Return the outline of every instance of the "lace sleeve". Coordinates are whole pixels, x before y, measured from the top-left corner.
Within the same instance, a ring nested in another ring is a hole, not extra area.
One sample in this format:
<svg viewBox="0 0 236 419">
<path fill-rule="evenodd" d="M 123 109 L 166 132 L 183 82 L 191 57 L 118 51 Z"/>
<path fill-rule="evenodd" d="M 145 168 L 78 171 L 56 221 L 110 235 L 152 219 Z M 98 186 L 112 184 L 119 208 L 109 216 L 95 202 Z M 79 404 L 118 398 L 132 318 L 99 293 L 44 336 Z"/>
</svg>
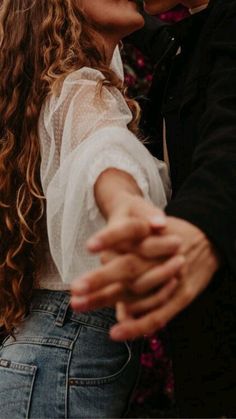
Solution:
<svg viewBox="0 0 236 419">
<path fill-rule="evenodd" d="M 88 254 L 85 249 L 85 243 L 92 234 L 104 225 L 105 221 L 97 208 L 94 196 L 94 184 L 101 173 L 108 168 L 116 168 L 127 172 L 136 180 L 146 199 L 152 199 L 157 205 L 164 207 L 166 203 L 166 197 L 158 167 L 153 158 L 137 138 L 128 130 L 127 125 L 131 118 L 130 112 L 120 92 L 115 89 L 102 88 L 102 95 L 98 97 L 97 82 L 101 79 L 102 75 L 92 69 L 84 69 L 82 79 L 80 74 L 73 74 L 65 81 L 59 97 L 52 97 L 46 102 L 41 114 L 39 126 L 42 158 L 41 173 L 42 183 L 47 203 L 47 227 L 51 254 L 64 282 L 69 282 L 83 272 L 98 266 L 99 262 L 97 258 Z"/>
</svg>

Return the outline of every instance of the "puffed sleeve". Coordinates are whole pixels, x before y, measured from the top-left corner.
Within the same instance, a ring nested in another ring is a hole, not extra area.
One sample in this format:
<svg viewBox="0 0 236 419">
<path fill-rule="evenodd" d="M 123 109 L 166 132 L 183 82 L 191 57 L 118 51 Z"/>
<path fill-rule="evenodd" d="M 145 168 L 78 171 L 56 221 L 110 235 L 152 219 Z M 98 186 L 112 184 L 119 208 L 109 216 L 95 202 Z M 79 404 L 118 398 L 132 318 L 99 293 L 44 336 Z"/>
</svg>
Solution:
<svg viewBox="0 0 236 419">
<path fill-rule="evenodd" d="M 85 248 L 86 241 L 93 233 L 105 225 L 105 221 L 97 208 L 94 196 L 94 185 L 100 174 L 108 168 L 116 168 L 127 172 L 135 179 L 145 198 L 153 200 L 157 205 L 164 207 L 166 203 L 166 196 L 160 173 L 163 173 L 163 164 L 152 157 L 141 142 L 128 130 L 127 125 L 130 121 L 132 116 L 122 95 L 116 88 L 102 87 L 99 83 L 103 77 L 101 73 L 95 70 L 85 68 L 71 74 L 64 82 L 60 94 L 51 96 L 46 102 L 41 112 L 39 127 L 42 160 L 41 169 L 41 179 L 47 205 L 47 228 L 51 254 L 63 281 L 68 283 L 82 273 L 98 266 L 99 262 L 98 258 L 88 254 Z"/>
</svg>

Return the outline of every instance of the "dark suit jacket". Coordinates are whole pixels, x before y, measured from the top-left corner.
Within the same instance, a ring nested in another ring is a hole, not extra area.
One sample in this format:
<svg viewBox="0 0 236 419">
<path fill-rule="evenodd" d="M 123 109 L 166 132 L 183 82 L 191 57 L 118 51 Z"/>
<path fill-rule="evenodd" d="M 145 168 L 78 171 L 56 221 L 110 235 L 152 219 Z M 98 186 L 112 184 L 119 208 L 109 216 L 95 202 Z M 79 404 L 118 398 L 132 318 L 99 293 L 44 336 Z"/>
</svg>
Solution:
<svg viewBox="0 0 236 419">
<path fill-rule="evenodd" d="M 236 416 L 236 286 L 235 282 L 236 278 L 236 0 L 211 0 L 208 9 L 173 26 L 162 29 L 166 43 L 161 55 L 152 56 L 152 60 L 157 62 L 153 84 L 143 117 L 143 129 L 151 137 L 150 151 L 158 157 L 162 157 L 162 140 L 163 118 L 166 122 L 167 140 L 173 188 L 173 198 L 166 210 L 168 214 L 185 219 L 203 230 L 219 251 L 222 258 L 222 268 L 206 291 L 182 314 L 171 325 L 172 346 L 176 379 L 177 398 L 182 416 L 213 417 L 223 415 Z M 145 42 L 150 42 L 144 31 L 142 38 L 142 48 L 148 52 Z M 158 44 L 158 36 L 154 38 L 152 29 L 152 40 Z M 181 52 L 175 56 L 178 46 L 181 46 Z M 160 51 L 161 47 L 152 47 L 154 51 Z M 157 34 L 161 32 L 157 23 Z M 170 34 L 169 39 L 166 35 L 166 30 Z M 144 30 L 148 33 L 148 27 Z"/>
</svg>

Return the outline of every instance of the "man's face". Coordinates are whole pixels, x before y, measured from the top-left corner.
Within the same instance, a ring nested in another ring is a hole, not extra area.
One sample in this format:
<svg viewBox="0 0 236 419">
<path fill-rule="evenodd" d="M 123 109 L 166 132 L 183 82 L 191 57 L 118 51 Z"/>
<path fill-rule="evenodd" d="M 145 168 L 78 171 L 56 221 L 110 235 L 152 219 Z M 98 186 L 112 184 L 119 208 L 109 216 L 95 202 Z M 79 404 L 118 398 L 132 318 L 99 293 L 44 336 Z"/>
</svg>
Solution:
<svg viewBox="0 0 236 419">
<path fill-rule="evenodd" d="M 180 3 L 180 0 L 144 0 L 144 5 L 145 9 L 149 14 L 154 15 L 165 12 L 169 10 L 174 7 Z"/>
</svg>

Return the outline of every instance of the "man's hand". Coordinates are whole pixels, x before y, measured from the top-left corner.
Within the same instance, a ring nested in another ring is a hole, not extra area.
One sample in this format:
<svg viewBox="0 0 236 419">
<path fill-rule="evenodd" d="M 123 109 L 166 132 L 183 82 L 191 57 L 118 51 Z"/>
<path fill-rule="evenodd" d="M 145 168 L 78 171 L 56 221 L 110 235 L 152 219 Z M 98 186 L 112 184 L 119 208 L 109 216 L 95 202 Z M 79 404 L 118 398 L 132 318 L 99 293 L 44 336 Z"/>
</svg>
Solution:
<svg viewBox="0 0 236 419">
<path fill-rule="evenodd" d="M 164 304 L 161 295 L 164 291 L 162 289 L 157 291 L 155 289 L 159 284 L 159 280 L 157 280 L 153 269 L 140 277 L 133 283 L 132 288 L 136 295 L 149 292 L 149 296 L 142 298 L 133 302 L 124 304 L 125 313 L 128 319 L 123 321 L 118 325 L 113 327 L 111 331 L 111 337 L 115 340 L 119 340 L 132 339 L 147 334 L 151 334 L 164 326 L 178 314 L 193 302 L 208 285 L 212 279 L 220 264 L 219 258 L 215 250 L 207 238 L 198 228 L 183 220 L 175 218 L 169 217 L 168 222 L 167 233 L 178 234 L 182 237 L 183 243 L 179 250 L 185 257 L 185 263 L 182 269 L 182 273 L 178 280 L 178 284 L 175 288 L 171 295 L 166 298 Z M 149 253 L 155 258 L 155 238 L 147 238 L 139 247 L 139 252 L 149 258 Z"/>
<path fill-rule="evenodd" d="M 108 263 L 98 270 L 87 275 L 83 281 L 74 284 L 72 292 L 74 296 L 73 300 L 73 307 L 79 310 L 99 307 L 109 304 L 114 304 L 120 300 L 127 301 L 124 306 L 127 319 L 111 330 L 112 339 L 119 340 L 133 338 L 156 331 L 161 328 L 176 315 L 190 304 L 208 285 L 219 266 L 219 259 L 213 247 L 207 238 L 198 228 L 183 220 L 168 216 L 167 226 L 159 235 L 146 238 L 132 250 L 137 254 L 121 255 L 106 254 L 104 262 Z M 160 257 L 161 243 L 165 237 L 182 237 L 182 244 L 177 246 L 172 259 L 167 260 Z"/>
</svg>

